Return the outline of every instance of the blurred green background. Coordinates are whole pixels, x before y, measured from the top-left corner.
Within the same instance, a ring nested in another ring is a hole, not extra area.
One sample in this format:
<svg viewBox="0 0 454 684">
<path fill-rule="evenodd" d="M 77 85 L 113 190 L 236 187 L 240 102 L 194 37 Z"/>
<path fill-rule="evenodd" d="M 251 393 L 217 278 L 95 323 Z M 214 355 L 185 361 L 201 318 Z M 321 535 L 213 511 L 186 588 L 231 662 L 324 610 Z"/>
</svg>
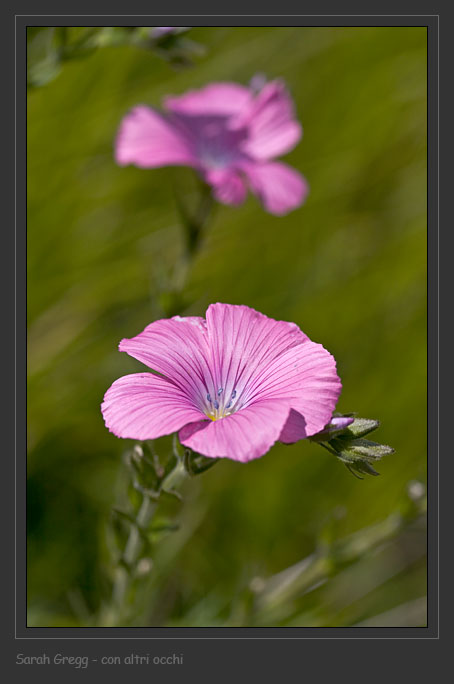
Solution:
<svg viewBox="0 0 454 684">
<path fill-rule="evenodd" d="M 241 208 L 219 207 L 189 273 L 184 295 L 189 305 L 178 313 L 202 315 L 212 301 L 246 304 L 274 318 L 293 321 L 335 355 L 344 388 L 337 408 L 383 421 L 376 438 L 397 450 L 378 464 L 379 477 L 356 480 L 334 457 L 310 442 L 276 446 L 262 458 L 246 465 L 225 461 L 188 483 L 177 515 L 182 527 L 158 545 L 142 625 L 223 625 L 240 623 L 247 588 L 301 560 L 329 539 L 337 540 L 385 520 L 406 506 L 408 482 L 426 480 L 426 28 L 196 28 L 186 35 L 207 49 L 190 68 L 177 70 L 151 52 L 134 46 L 102 47 L 83 59 L 68 61 L 54 81 L 28 92 L 28 626 L 89 625 L 106 589 L 109 558 L 106 542 L 106 524 L 125 477 L 121 457 L 128 444 L 106 431 L 99 408 L 104 392 L 116 378 L 144 367 L 116 349 L 120 339 L 138 334 L 156 315 L 156 286 L 177 261 L 182 237 L 174 200 L 175 183 L 189 204 L 193 201 L 190 170 L 119 168 L 113 161 L 113 141 L 122 116 L 136 103 L 159 106 L 163 96 L 227 79 L 247 84 L 256 73 L 286 79 L 304 129 L 303 141 L 284 159 L 303 173 L 312 188 L 305 206 L 283 218 L 272 217 L 251 196 Z M 292 599 L 262 624 L 329 626 L 364 624 L 424 625 L 426 584 L 425 529 L 420 524 L 359 557 L 357 561 Z"/>
</svg>

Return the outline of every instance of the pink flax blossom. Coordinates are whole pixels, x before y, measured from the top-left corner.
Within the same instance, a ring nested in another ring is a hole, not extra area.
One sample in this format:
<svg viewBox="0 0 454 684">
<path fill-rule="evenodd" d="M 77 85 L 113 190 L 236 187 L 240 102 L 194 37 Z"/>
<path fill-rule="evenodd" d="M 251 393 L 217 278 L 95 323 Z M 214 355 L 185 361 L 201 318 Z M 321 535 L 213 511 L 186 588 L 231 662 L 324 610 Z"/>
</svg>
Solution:
<svg viewBox="0 0 454 684">
<path fill-rule="evenodd" d="M 164 113 L 143 105 L 135 107 L 122 121 L 116 142 L 116 161 L 121 165 L 133 164 L 142 168 L 153 168 L 172 165 L 192 166 L 212 188 L 216 199 L 225 204 L 238 205 L 245 200 L 248 188 L 260 198 L 266 210 L 275 215 L 283 215 L 302 205 L 307 193 L 307 183 L 298 172 L 286 164 L 274 161 L 275 157 L 289 152 L 301 138 L 302 129 L 295 117 L 292 101 L 283 83 L 277 80 L 265 83 L 260 91 L 233 83 L 213 83 L 199 90 L 194 90 L 177 97 L 170 96 L 164 99 Z"/>
<path fill-rule="evenodd" d="M 293 323 L 274 320 L 248 307 L 218 303 L 209 306 L 205 317 L 174 317 L 153 322 L 134 338 L 121 340 L 119 348 L 148 366 L 156 373 L 140 373 L 124 376 L 115 381 L 106 393 L 101 407 L 106 425 L 117 437 L 146 440 L 177 432 L 182 444 L 207 457 L 225 457 L 244 462 L 262 456 L 277 441 L 292 443 L 318 433 L 330 422 L 341 388 L 334 358 L 322 345 L 313 342 Z"/>
</svg>

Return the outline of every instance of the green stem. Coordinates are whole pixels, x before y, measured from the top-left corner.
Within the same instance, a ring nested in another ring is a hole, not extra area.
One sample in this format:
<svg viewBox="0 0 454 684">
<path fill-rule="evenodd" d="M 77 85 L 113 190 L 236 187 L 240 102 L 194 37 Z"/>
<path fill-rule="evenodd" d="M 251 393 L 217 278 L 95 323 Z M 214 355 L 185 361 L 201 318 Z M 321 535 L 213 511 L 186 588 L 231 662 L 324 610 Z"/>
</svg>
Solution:
<svg viewBox="0 0 454 684">
<path fill-rule="evenodd" d="M 200 180 L 200 190 L 199 194 L 198 205 L 194 213 L 190 212 L 186 207 L 180 197 L 176 188 L 174 188 L 175 199 L 182 222 L 184 231 L 185 243 L 185 258 L 188 263 L 197 251 L 200 245 L 200 241 L 213 209 L 215 203 L 214 200 L 211 187 Z"/>
<path fill-rule="evenodd" d="M 159 497 L 155 501 L 144 493 L 141 505 L 136 517 L 135 522 L 131 527 L 122 558 L 125 563 L 116 568 L 112 594 L 111 607 L 105 620 L 108 626 L 112 625 L 119 626 L 124 618 L 127 597 L 131 582 L 136 570 L 143 544 L 140 531 L 148 528 L 159 504 Z M 163 481 L 159 490 L 159 496 L 163 491 L 170 491 L 179 486 L 186 476 L 183 461 L 178 461 L 174 467 Z"/>
<path fill-rule="evenodd" d="M 184 465 L 183 461 L 179 460 L 176 465 L 173 469 L 167 476 L 162 483 L 161 490 L 168 491 L 174 489 L 180 485 L 182 481 L 186 478 L 187 474 Z"/>
<path fill-rule="evenodd" d="M 417 501 L 408 500 L 404 509 L 398 513 L 393 514 L 379 523 L 360 530 L 347 537 L 334 542 L 330 545 L 322 545 L 309 556 L 292 566 L 258 583 L 255 599 L 253 623 L 262 626 L 279 621 L 285 613 L 289 611 L 296 600 L 309 591 L 336 574 L 340 570 L 353 564 L 374 550 L 393 540 L 406 529 L 423 521 L 426 515 L 426 499 L 424 495 Z"/>
<path fill-rule="evenodd" d="M 128 568 L 121 566 L 116 568 L 114 584 L 112 594 L 112 602 L 116 609 L 119 618 L 122 616 L 125 599 L 129 586 L 132 573 L 138 559 L 142 545 L 139 528 L 145 529 L 150 523 L 157 506 L 156 502 L 152 502 L 148 496 L 144 496 L 136 520 L 136 525 L 132 525 L 130 531 L 123 555 L 123 559 Z"/>
<path fill-rule="evenodd" d="M 187 255 L 191 258 L 193 257 L 199 246 L 202 235 L 211 213 L 214 203 L 212 192 L 210 187 L 202 184 L 199 204 L 195 216 L 191 220 L 187 222 L 186 227 Z"/>
</svg>

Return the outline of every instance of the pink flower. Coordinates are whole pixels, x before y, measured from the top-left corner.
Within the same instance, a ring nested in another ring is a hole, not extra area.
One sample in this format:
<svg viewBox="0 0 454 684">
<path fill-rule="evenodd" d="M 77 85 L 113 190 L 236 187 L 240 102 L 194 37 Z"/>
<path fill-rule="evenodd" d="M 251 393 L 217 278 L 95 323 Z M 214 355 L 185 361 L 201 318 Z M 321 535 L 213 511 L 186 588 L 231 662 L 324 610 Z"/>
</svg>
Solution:
<svg viewBox="0 0 454 684">
<path fill-rule="evenodd" d="M 305 179 L 290 166 L 272 160 L 277 156 L 288 153 L 302 137 L 301 125 L 295 120 L 292 101 L 282 81 L 273 81 L 264 85 L 258 93 L 253 89 L 233 83 L 214 83 L 199 90 L 190 91 L 180 97 L 167 97 L 164 102 L 165 112 L 161 113 L 146 106 L 137 106 L 123 119 L 116 142 L 116 160 L 120 165 L 133 164 L 142 168 L 153 168 L 171 165 L 182 165 L 194 167 L 211 187 L 215 196 L 221 203 L 239 205 L 245 200 L 248 186 L 259 198 L 271 214 L 282 215 L 300 206 L 305 199 L 308 189 Z"/>
<path fill-rule="evenodd" d="M 106 393 L 101 408 L 106 425 L 116 436 L 141 440 L 152 439 L 179 431 L 179 438 L 182 444 L 207 457 L 225 457 L 244 462 L 262 456 L 277 440 L 292 443 L 318 433 L 330 422 L 341 388 L 334 358 L 322 346 L 311 341 L 294 323 L 273 320 L 248 307 L 217 303 L 209 306 L 205 319 L 198 317 L 175 317 L 154 322 L 137 336 L 120 342 L 119 348 L 160 374 L 141 373 L 124 376 L 115 381 Z"/>
<path fill-rule="evenodd" d="M 189 27 L 153 27 L 150 32 L 151 37 L 155 39 L 159 39 L 163 37 L 168 35 L 180 33 L 189 30 Z"/>
</svg>

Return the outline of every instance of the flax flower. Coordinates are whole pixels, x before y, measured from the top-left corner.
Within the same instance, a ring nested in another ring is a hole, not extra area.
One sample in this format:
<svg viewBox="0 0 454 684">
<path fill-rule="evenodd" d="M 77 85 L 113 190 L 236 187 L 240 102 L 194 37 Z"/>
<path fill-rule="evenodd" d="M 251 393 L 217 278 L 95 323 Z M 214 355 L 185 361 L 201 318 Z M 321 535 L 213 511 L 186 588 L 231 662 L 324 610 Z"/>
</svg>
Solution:
<svg viewBox="0 0 454 684">
<path fill-rule="evenodd" d="M 174 317 L 153 322 L 134 338 L 121 340 L 119 348 L 148 366 L 154 373 L 137 373 L 118 378 L 107 391 L 101 408 L 107 428 L 118 437 L 146 440 L 177 432 L 181 443 L 208 457 L 225 457 L 244 462 L 263 456 L 276 441 L 292 443 L 318 433 L 330 422 L 341 388 L 334 358 L 322 345 L 312 342 L 295 323 L 274 320 L 248 307 L 218 303 L 209 306 L 205 317 Z"/>
<path fill-rule="evenodd" d="M 225 204 L 238 205 L 245 200 L 248 188 L 259 197 L 266 210 L 274 215 L 283 215 L 303 204 L 307 191 L 306 181 L 295 169 L 281 162 L 274 161 L 276 157 L 288 153 L 301 138 L 302 129 L 295 117 L 292 100 L 283 83 L 277 80 L 264 84 L 260 91 L 233 83 L 213 83 L 199 90 L 190 91 L 180 96 L 165 98 L 163 112 L 141 105 L 134 108 L 122 121 L 117 138 L 115 153 L 117 163 L 121 165 L 133 164 L 142 168 L 182 165 L 195 168 L 205 182 L 210 185 L 217 200 Z"/>
</svg>

